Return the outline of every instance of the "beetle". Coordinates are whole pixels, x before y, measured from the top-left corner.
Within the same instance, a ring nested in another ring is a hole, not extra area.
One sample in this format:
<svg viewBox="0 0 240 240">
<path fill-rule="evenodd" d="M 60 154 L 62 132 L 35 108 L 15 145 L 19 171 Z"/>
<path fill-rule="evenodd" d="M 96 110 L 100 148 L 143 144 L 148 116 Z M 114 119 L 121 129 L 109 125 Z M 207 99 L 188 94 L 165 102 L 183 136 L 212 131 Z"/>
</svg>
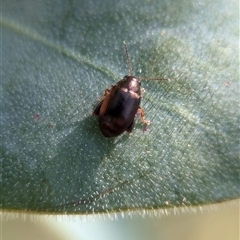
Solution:
<svg viewBox="0 0 240 240">
<path fill-rule="evenodd" d="M 110 89 L 106 89 L 104 95 L 93 111 L 93 115 L 95 115 L 98 117 L 99 127 L 102 133 L 106 138 L 115 137 L 120 136 L 124 131 L 131 133 L 134 127 L 135 123 L 135 115 L 139 114 L 143 123 L 149 125 L 151 121 L 145 120 L 145 116 L 144 111 L 140 106 L 141 99 L 143 90 L 145 89 L 141 89 L 141 78 L 133 77 L 127 45 L 123 42 L 125 48 L 127 60 L 129 71 L 129 75 L 123 76 L 125 77 L 114 85 L 112 85 Z M 161 80 L 163 79 L 155 78 Z"/>
</svg>

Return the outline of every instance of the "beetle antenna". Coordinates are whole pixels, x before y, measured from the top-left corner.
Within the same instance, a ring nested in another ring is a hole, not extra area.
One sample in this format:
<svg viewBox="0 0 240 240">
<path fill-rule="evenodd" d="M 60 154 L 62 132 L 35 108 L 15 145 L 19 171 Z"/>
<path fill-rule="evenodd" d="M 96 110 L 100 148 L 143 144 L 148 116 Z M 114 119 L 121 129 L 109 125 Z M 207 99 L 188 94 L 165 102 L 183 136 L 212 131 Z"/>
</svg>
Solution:
<svg viewBox="0 0 240 240">
<path fill-rule="evenodd" d="M 125 48 L 127 60 L 129 72 L 129 76 L 133 76 L 133 74 L 130 62 L 130 57 L 129 57 L 127 45 L 125 41 L 123 41 L 124 46 Z"/>
<path fill-rule="evenodd" d="M 161 80 L 170 81 L 170 78 L 154 78 L 156 77 L 152 78 L 144 77 L 139 77 L 140 82 L 142 80 Z"/>
</svg>

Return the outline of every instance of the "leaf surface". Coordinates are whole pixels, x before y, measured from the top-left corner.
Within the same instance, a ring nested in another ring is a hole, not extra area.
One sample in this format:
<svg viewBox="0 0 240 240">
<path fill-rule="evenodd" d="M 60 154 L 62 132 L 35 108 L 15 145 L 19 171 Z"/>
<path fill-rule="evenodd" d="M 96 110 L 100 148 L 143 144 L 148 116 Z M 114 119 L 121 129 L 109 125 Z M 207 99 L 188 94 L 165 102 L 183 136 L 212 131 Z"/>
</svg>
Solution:
<svg viewBox="0 0 240 240">
<path fill-rule="evenodd" d="M 2 155 L 1 162 L 2 170 L 1 203 L 2 209 L 41 212 L 63 212 L 84 214 L 143 209 L 157 209 L 166 207 L 199 205 L 234 199 L 240 197 L 239 182 L 239 84 L 238 33 L 238 1 L 163 1 L 141 1 L 132 0 L 116 2 L 107 0 L 99 1 L 30 1 L 2 0 L 1 23 L 2 29 L 1 120 Z M 103 137 L 98 127 L 97 117 L 92 116 L 94 107 L 105 90 L 128 74 L 126 58 L 123 46 L 123 39 L 127 42 L 133 70 L 136 76 L 169 78 L 169 81 L 142 80 L 142 86 L 146 89 L 141 104 L 151 125 L 146 129 L 138 119 L 132 135 L 125 133 L 117 138 L 107 139 Z M 63 205 L 72 202 L 76 204 Z"/>
</svg>

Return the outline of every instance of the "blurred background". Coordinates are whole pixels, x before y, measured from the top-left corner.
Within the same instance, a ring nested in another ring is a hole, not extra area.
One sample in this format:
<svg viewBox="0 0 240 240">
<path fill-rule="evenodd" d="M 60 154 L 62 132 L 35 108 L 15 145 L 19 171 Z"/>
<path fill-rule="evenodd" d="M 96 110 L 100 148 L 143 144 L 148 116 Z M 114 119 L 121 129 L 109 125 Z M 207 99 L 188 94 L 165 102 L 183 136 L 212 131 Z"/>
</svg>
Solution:
<svg viewBox="0 0 240 240">
<path fill-rule="evenodd" d="M 71 240 L 137 240 L 174 240 L 216 240 L 239 240 L 239 206 L 240 200 L 228 202 L 217 204 L 213 206 L 207 206 L 199 208 L 193 208 L 189 210 L 177 211 L 177 213 L 170 211 L 166 214 L 159 212 L 160 216 L 128 216 L 122 217 L 121 214 L 111 215 L 112 220 L 107 215 L 91 217 L 65 216 L 25 215 L 6 214 L 3 219 L 1 227 L 1 240 L 40 240 L 45 239 L 58 240 L 62 240 L 66 239 Z"/>
</svg>

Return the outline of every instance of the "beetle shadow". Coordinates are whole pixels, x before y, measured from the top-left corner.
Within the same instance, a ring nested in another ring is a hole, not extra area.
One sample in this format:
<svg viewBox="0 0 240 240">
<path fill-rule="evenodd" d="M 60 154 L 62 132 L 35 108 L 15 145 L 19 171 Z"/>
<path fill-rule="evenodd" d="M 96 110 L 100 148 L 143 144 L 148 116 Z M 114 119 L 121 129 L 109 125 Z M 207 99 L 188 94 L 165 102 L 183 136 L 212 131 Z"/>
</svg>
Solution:
<svg viewBox="0 0 240 240">
<path fill-rule="evenodd" d="M 73 123 L 74 126 L 67 126 L 74 129 L 64 137 L 57 147 L 57 154 L 51 161 L 51 184 L 53 189 L 60 189 L 57 193 L 54 197 L 55 200 L 52 200 L 51 207 L 55 207 L 78 199 L 92 194 L 94 190 L 93 188 L 95 176 L 100 164 L 104 161 L 105 157 L 111 155 L 111 152 L 116 145 L 127 140 L 128 134 L 123 136 L 118 139 L 114 138 L 105 138 L 100 131 L 97 118 L 93 116 L 89 116 L 82 120 L 83 121 Z M 53 206 L 53 202 L 57 202 L 58 203 Z M 61 189 L 58 187 L 61 186 Z"/>
</svg>

